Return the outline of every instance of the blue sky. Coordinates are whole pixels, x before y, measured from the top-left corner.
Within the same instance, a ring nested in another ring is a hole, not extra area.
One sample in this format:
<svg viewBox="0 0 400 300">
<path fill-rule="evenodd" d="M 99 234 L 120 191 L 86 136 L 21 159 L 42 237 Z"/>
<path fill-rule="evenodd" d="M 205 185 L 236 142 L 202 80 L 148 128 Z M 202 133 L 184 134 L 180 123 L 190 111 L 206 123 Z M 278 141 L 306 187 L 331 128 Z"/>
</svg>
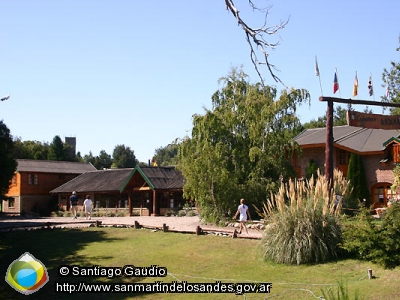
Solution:
<svg viewBox="0 0 400 300">
<path fill-rule="evenodd" d="M 12 1 L 0 0 L 1 23 L 0 36 L 0 96 L 11 95 L 10 99 L 0 103 L 0 117 L 9 128 L 13 137 L 50 143 L 55 135 L 77 137 L 77 149 L 83 156 L 91 151 L 96 156 L 102 149 L 111 155 L 115 146 L 123 144 L 130 147 L 140 161 L 147 162 L 154 154 L 154 150 L 191 134 L 192 114 L 204 114 L 204 107 L 211 108 L 211 95 L 220 88 L 217 79 L 228 74 L 231 68 L 242 65 L 252 83 L 259 81 L 250 60 L 249 49 L 243 33 L 232 16 L 225 8 L 223 0 L 117 1 L 72 0 L 66 1 Z M 315 74 L 315 55 L 318 59 L 323 96 L 351 98 L 356 71 L 359 79 L 359 99 L 380 101 L 385 92 L 381 76 L 384 68 L 390 68 L 390 61 L 399 61 L 398 47 L 400 2 L 387 0 L 366 2 L 357 0 L 347 1 L 282 0 L 265 2 L 260 0 L 260 6 L 272 5 L 267 23 L 273 25 L 289 18 L 289 23 L 279 36 L 270 36 L 272 42 L 280 41 L 280 45 L 270 53 L 270 60 L 280 70 L 276 73 L 288 87 L 307 89 L 311 95 L 311 106 L 299 106 L 298 113 L 302 123 L 325 115 L 326 104 L 319 101 L 321 90 L 318 78 Z M 250 24 L 257 28 L 263 24 L 263 16 L 247 8 L 247 1 L 234 1 Z M 262 69 L 265 81 L 281 90 L 286 87 L 273 81 L 266 69 Z M 367 86 L 369 75 L 372 74 L 375 96 L 369 97 Z M 337 67 L 340 91 L 333 95 L 333 79 Z M 366 106 L 352 106 L 357 110 L 363 111 Z M 375 113 L 382 113 L 382 108 L 373 108 Z"/>
</svg>

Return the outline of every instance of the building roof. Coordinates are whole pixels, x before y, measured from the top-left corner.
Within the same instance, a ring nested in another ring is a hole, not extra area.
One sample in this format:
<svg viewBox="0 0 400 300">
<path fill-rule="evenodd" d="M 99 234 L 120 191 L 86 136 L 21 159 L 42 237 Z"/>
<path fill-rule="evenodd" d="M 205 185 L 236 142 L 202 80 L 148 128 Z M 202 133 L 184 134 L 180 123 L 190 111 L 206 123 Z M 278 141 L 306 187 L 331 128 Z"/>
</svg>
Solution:
<svg viewBox="0 0 400 300">
<path fill-rule="evenodd" d="M 176 189 L 183 189 L 184 181 L 183 175 L 173 167 L 139 167 L 138 165 L 134 168 L 114 169 L 93 171 L 85 173 L 73 179 L 59 187 L 51 191 L 51 193 L 71 193 L 73 190 L 79 193 L 96 192 L 122 192 L 129 184 L 135 174 L 139 174 L 152 190 L 157 189 L 169 190 Z"/>
<path fill-rule="evenodd" d="M 181 172 L 175 169 L 177 168 L 171 166 L 159 167 L 143 166 L 145 167 L 135 168 L 135 171 L 139 172 L 149 185 L 154 189 L 182 189 L 184 184 L 184 178 Z"/>
<path fill-rule="evenodd" d="M 49 173 L 76 174 L 80 174 L 91 171 L 96 170 L 96 169 L 92 164 L 88 163 L 73 162 L 63 161 L 35 160 L 25 159 L 17 159 L 17 172 L 32 172 Z"/>
<path fill-rule="evenodd" d="M 348 149 L 361 154 L 376 152 L 382 152 L 385 148 L 385 143 L 390 139 L 399 137 L 400 133 L 399 130 L 372 129 L 345 125 L 343 126 L 337 126 L 333 127 L 334 146 Z M 302 148 L 313 147 L 317 146 L 324 147 L 326 143 L 326 127 L 322 128 L 318 128 L 308 129 L 297 135 L 294 139 Z"/>
</svg>

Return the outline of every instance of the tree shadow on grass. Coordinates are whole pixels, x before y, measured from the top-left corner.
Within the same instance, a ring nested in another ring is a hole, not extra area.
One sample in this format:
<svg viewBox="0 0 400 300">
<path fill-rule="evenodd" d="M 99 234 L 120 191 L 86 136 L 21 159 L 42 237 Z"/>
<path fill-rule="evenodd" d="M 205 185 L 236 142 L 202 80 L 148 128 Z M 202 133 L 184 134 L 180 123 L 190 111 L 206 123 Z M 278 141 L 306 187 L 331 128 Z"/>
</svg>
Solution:
<svg viewBox="0 0 400 300">
<path fill-rule="evenodd" d="M 5 279 L 9 266 L 23 254 L 28 252 L 45 265 L 49 276 L 49 282 L 38 291 L 28 296 L 22 294 L 13 289 L 5 281 L 0 286 L 0 299 L 42 299 L 82 299 L 89 300 L 94 299 L 98 300 L 103 299 L 127 299 L 140 294 L 129 294 L 125 293 L 121 294 L 107 293 L 56 293 L 56 282 L 67 283 L 77 283 L 82 282 L 89 283 L 134 283 L 144 279 L 141 277 L 131 277 L 127 278 L 117 277 L 113 279 L 109 279 L 102 277 L 63 277 L 59 275 L 59 267 L 63 265 L 71 266 L 76 265 L 83 267 L 92 267 L 94 261 L 112 258 L 115 253 L 110 253 L 110 256 L 92 257 L 78 256 L 77 253 L 90 243 L 97 242 L 104 242 L 111 243 L 118 240 L 111 238 L 102 230 L 60 229 L 41 229 L 39 230 L 25 230 L 0 233 L 0 269 Z"/>
</svg>

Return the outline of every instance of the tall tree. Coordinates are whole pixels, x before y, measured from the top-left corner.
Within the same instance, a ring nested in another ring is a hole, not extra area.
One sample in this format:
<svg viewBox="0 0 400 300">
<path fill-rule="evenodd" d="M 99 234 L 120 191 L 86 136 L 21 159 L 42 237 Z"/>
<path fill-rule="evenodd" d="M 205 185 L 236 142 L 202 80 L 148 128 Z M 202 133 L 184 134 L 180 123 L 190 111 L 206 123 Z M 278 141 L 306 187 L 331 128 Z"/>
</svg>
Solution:
<svg viewBox="0 0 400 300">
<path fill-rule="evenodd" d="M 369 207 L 370 199 L 369 191 L 366 176 L 365 169 L 361 157 L 354 153 L 350 154 L 349 162 L 348 166 L 347 179 L 350 183 L 351 189 L 352 187 L 351 198 L 358 199 L 359 203 L 365 199 Z"/>
<path fill-rule="evenodd" d="M 118 145 L 114 148 L 113 155 L 113 162 L 112 166 L 116 168 L 132 168 L 136 166 L 136 158 L 133 151 L 128 147 L 122 144 L 123 145 Z"/>
<path fill-rule="evenodd" d="M 281 176 L 285 177 L 294 176 L 294 171 L 287 159 L 288 153 L 296 147 L 291 142 L 293 135 L 298 132 L 300 125 L 299 121 L 295 114 L 297 104 L 302 103 L 310 99 L 306 90 L 284 90 L 278 98 L 276 89 L 258 84 L 251 84 L 246 81 L 247 75 L 241 70 L 233 69 L 229 76 L 221 79 L 223 87 L 212 96 L 212 110 L 206 110 L 205 115 L 195 115 L 193 119 L 192 137 L 183 141 L 179 153 L 179 167 L 186 179 L 184 190 L 186 198 L 196 199 L 202 217 L 211 221 L 216 221 L 225 215 L 233 215 L 239 197 L 246 198 L 249 204 L 261 204 L 269 194 L 270 190 L 278 187 Z"/>
<path fill-rule="evenodd" d="M 165 147 L 161 147 L 155 150 L 155 154 L 153 158 L 155 161 L 157 165 L 162 166 L 173 165 L 177 165 L 178 163 L 178 158 L 177 154 L 178 154 L 179 145 L 176 140 L 174 142 L 170 144 Z"/>
<path fill-rule="evenodd" d="M 11 134 L 10 136 L 10 131 L 1 119 L 0 124 L 0 187 L 1 199 L 6 199 L 5 195 L 8 191 L 10 183 L 17 166 L 17 163 L 13 155 L 14 151 L 13 150 L 14 144 Z"/>
<path fill-rule="evenodd" d="M 100 170 L 106 168 L 106 169 L 110 168 L 113 162 L 111 155 L 107 154 L 105 150 L 101 150 L 98 157 L 96 157 L 94 165 L 96 168 L 96 169 Z"/>
<path fill-rule="evenodd" d="M 50 145 L 50 149 L 48 158 L 51 160 L 61 161 L 65 160 L 65 156 L 64 145 L 61 139 L 57 134 L 53 139 L 52 143 Z"/>
<path fill-rule="evenodd" d="M 384 83 L 383 85 L 386 89 L 386 95 L 381 97 L 382 102 L 395 103 L 400 103 L 400 62 L 391 61 L 389 70 L 385 68 L 382 75 L 382 79 Z M 400 115 L 400 108 L 390 108 L 391 115 Z M 396 52 L 400 52 L 400 47 L 396 48 Z M 400 42 L 400 35 L 399 37 L 399 44 Z"/>
</svg>

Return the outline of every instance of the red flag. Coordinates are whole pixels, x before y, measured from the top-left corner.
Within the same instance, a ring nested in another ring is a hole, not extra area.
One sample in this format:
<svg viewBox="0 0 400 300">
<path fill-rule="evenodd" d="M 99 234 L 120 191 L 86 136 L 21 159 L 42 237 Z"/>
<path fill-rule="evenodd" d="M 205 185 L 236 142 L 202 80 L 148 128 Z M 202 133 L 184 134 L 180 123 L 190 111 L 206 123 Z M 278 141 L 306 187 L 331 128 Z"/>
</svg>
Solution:
<svg viewBox="0 0 400 300">
<path fill-rule="evenodd" d="M 337 75 L 337 71 L 335 71 L 334 78 L 333 92 L 336 93 L 337 90 L 339 90 L 339 85 Z"/>
</svg>

